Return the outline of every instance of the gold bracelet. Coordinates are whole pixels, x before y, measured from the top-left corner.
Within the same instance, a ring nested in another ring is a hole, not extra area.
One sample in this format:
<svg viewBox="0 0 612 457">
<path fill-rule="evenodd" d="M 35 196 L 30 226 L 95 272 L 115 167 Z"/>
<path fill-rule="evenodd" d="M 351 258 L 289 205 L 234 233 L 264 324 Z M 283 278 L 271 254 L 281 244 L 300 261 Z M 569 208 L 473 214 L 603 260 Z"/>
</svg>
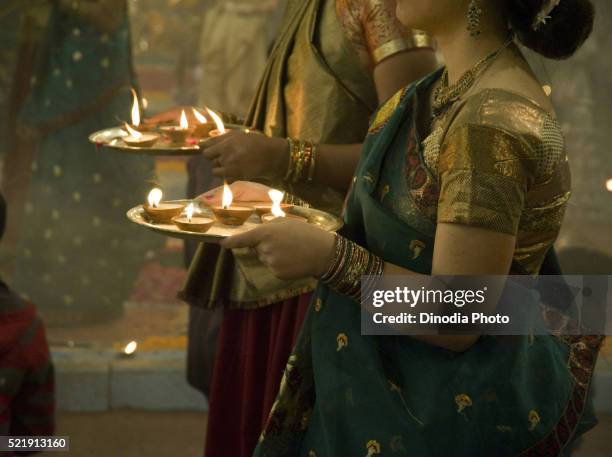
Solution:
<svg viewBox="0 0 612 457">
<path fill-rule="evenodd" d="M 318 148 L 316 145 L 312 145 L 311 155 L 308 172 L 308 176 L 307 179 L 309 183 L 312 183 L 314 179 L 315 167 L 316 159 Z"/>
<path fill-rule="evenodd" d="M 285 177 L 285 181 L 290 181 L 295 173 L 296 163 L 299 153 L 299 141 L 291 138 L 287 138 L 289 146 L 289 161 Z"/>
<path fill-rule="evenodd" d="M 298 153 L 296 161 L 295 172 L 293 178 L 293 182 L 295 183 L 299 182 L 304 164 L 305 148 L 306 143 L 300 139 L 299 144 Z"/>
</svg>

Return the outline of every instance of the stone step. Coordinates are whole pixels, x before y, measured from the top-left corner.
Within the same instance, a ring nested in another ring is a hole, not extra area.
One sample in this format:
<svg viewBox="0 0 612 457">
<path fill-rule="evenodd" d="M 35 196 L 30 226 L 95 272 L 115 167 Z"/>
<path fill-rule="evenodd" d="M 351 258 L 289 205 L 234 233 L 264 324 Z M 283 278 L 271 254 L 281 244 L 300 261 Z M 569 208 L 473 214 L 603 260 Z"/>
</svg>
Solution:
<svg viewBox="0 0 612 457">
<path fill-rule="evenodd" d="M 59 411 L 83 412 L 107 411 L 122 408 L 127 408 L 156 411 L 207 411 L 208 403 L 205 397 L 187 383 L 185 373 L 186 354 L 184 350 L 138 352 L 132 357 L 120 357 L 116 351 L 78 348 L 52 348 L 52 356 L 55 364 L 57 405 Z"/>
</svg>

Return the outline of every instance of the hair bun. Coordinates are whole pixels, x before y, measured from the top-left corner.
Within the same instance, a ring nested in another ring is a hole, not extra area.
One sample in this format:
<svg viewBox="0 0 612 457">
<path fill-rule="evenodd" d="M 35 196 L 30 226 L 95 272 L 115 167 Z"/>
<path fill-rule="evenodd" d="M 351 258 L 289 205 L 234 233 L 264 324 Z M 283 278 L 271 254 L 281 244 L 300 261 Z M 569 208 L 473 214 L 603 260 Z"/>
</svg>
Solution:
<svg viewBox="0 0 612 457">
<path fill-rule="evenodd" d="M 518 38 L 524 45 L 545 57 L 555 59 L 564 59 L 573 55 L 589 36 L 592 32 L 595 12 L 593 4 L 590 0 L 562 0 L 553 10 L 545 23 L 534 29 L 534 22 L 548 0 L 507 0 L 507 9 L 510 27 L 514 30 Z"/>
</svg>

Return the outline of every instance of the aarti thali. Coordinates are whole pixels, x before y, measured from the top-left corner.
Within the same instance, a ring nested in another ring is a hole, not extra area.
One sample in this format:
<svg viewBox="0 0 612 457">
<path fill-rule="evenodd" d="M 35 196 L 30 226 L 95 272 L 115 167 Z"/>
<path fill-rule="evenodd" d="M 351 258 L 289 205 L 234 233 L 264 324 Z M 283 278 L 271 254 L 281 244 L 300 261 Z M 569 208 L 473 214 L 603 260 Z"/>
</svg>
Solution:
<svg viewBox="0 0 612 457">
<path fill-rule="evenodd" d="M 208 137 L 187 137 L 184 143 L 176 143 L 162 133 L 158 133 L 159 137 L 157 141 L 151 145 L 147 146 L 130 145 L 125 142 L 125 138 L 130 136 L 125 127 L 119 127 L 117 126 L 94 132 L 89 137 L 89 141 L 98 146 L 111 148 L 122 152 L 134 154 L 174 156 L 189 155 L 196 155 L 200 153 L 199 143 Z M 228 130 L 247 130 L 243 126 L 231 124 L 224 124 Z M 158 127 L 152 127 L 154 133 Z"/>
<path fill-rule="evenodd" d="M 172 200 L 163 203 L 180 206 L 186 208 L 193 203 L 193 216 L 210 219 L 214 222 L 205 233 L 194 232 L 182 229 L 171 221 L 156 223 L 148 215 L 144 205 L 140 205 L 129 210 L 126 215 L 130 221 L 140 226 L 162 235 L 182 239 L 189 239 L 201 242 L 210 242 L 214 243 L 230 236 L 246 232 L 261 225 L 265 219 L 255 209 L 259 204 L 255 202 L 237 202 L 242 207 L 253 207 L 254 211 L 242 225 L 228 225 L 221 222 L 216 216 L 213 209 L 196 200 Z M 341 218 L 313 208 L 295 206 L 286 212 L 288 217 L 296 216 L 327 231 L 337 231 L 342 227 L 343 223 Z"/>
</svg>

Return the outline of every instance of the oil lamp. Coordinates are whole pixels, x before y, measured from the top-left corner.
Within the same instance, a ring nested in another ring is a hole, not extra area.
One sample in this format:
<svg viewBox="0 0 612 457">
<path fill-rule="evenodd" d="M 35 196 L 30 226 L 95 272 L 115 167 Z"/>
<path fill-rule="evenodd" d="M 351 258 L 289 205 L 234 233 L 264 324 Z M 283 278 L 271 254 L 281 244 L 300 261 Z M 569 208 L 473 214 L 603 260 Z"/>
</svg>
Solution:
<svg viewBox="0 0 612 457">
<path fill-rule="evenodd" d="M 225 225 L 231 225 L 238 226 L 243 224 L 250 216 L 254 211 L 254 207 L 232 205 L 233 197 L 230 187 L 225 182 L 222 197 L 222 206 L 213 207 L 212 210 L 218 220 Z"/>
<path fill-rule="evenodd" d="M 131 341 L 119 350 L 119 356 L 122 358 L 129 358 L 134 357 L 138 347 L 138 343 L 135 341 Z"/>
<path fill-rule="evenodd" d="M 288 203 L 281 203 L 285 193 L 275 189 L 271 189 L 268 193 L 272 202 L 271 203 L 257 204 L 254 206 L 257 213 L 261 218 L 265 215 L 270 213 L 277 217 L 285 217 L 286 213 L 284 212 L 291 210 L 293 207 L 293 205 Z"/>
<path fill-rule="evenodd" d="M 210 229 L 214 223 L 214 220 L 210 218 L 199 216 L 194 216 L 194 204 L 190 203 L 185 210 L 185 215 L 174 216 L 171 221 L 181 230 L 193 232 L 204 233 Z"/>
<path fill-rule="evenodd" d="M 230 129 L 226 129 L 222 120 L 218 114 L 206 107 L 208 113 L 214 121 L 216 128 L 210 131 L 209 134 L 210 137 L 214 137 L 222 135 L 228 132 Z"/>
<path fill-rule="evenodd" d="M 283 209 L 290 210 L 294 206 L 286 204 L 283 208 L 282 200 L 284 196 L 284 192 L 272 188 L 267 192 L 272 202 L 272 205 L 258 205 L 257 207 L 262 208 L 267 206 L 271 211 L 260 215 L 263 222 L 268 222 L 280 218 L 289 218 L 299 220 L 305 222 L 309 221 L 305 218 L 294 214 L 286 213 Z"/>
<path fill-rule="evenodd" d="M 215 127 L 212 123 L 208 122 L 206 117 L 195 108 L 192 108 L 192 111 L 197 121 L 193 132 L 193 136 L 199 139 L 208 137 L 210 133 Z"/>
<path fill-rule="evenodd" d="M 158 188 L 153 188 L 148 195 L 148 203 L 142 207 L 153 223 L 170 223 L 173 217 L 180 215 L 185 205 L 174 203 L 166 203 L 162 202 L 163 192 Z"/>
<path fill-rule="evenodd" d="M 185 142 L 188 136 L 193 132 L 193 128 L 190 127 L 184 110 L 181 110 L 180 122 L 178 126 L 162 126 L 159 128 L 161 132 L 165 134 L 169 138 L 172 143 L 180 144 Z"/>
<path fill-rule="evenodd" d="M 151 126 L 141 123 L 141 118 L 138 97 L 136 92 L 133 88 L 131 89 L 133 101 L 131 112 L 131 127 L 135 130 L 142 132 L 149 132 L 153 129 Z"/>
<path fill-rule="evenodd" d="M 139 131 L 134 129 L 129 125 L 125 122 L 125 129 L 129 135 L 122 137 L 123 142 L 129 146 L 144 147 L 150 147 L 154 145 L 159 139 L 159 135 L 152 133 L 142 133 Z"/>
</svg>

